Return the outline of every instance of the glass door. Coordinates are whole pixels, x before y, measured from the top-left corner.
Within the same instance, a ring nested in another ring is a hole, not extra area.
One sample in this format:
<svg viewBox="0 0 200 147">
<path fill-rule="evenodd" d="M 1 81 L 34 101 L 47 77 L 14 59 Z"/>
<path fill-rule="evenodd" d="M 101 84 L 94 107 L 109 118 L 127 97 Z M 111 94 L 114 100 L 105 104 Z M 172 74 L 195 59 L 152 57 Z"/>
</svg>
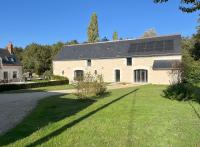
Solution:
<svg viewBox="0 0 200 147">
<path fill-rule="evenodd" d="M 139 83 L 147 83 L 148 81 L 148 71 L 143 69 L 136 69 L 138 70 L 134 70 L 134 82 Z"/>
<path fill-rule="evenodd" d="M 115 70 L 115 82 L 120 82 L 120 70 Z"/>
</svg>

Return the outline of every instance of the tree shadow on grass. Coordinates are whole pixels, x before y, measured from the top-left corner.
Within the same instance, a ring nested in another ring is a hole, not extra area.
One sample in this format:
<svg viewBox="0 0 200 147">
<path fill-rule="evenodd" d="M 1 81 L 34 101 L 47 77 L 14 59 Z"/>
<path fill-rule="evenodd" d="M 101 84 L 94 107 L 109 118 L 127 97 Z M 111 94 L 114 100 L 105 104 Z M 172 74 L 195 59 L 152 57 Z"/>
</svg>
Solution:
<svg viewBox="0 0 200 147">
<path fill-rule="evenodd" d="M 194 112 L 200 121 L 200 114 L 197 110 L 192 104 L 190 101 L 188 102 Z"/>
<path fill-rule="evenodd" d="M 137 91 L 139 89 L 134 89 L 136 90 L 133 90 L 117 98 L 106 104 L 105 104 L 102 106 L 92 111 L 77 119 L 67 124 L 55 131 L 43 137 L 44 138 L 39 139 L 32 143 L 27 146 L 28 147 L 33 147 L 39 145 L 40 145 L 57 136 L 68 129 L 79 123 L 85 119 L 86 119 L 91 116 L 100 111 L 103 109 L 104 109 L 114 103 L 131 94 Z"/>
<path fill-rule="evenodd" d="M 30 135 L 41 128 L 42 128 L 50 123 L 53 123 L 61 120 L 72 115 L 73 115 L 93 104 L 96 100 L 87 99 L 83 100 L 78 99 L 62 98 L 62 95 L 58 96 L 54 96 L 46 99 L 41 100 L 36 108 L 31 113 L 31 114 L 26 117 L 21 123 L 14 128 L 9 131 L 5 134 L 1 136 L 0 137 L 0 146 L 7 145 L 16 141 L 24 138 Z"/>
</svg>

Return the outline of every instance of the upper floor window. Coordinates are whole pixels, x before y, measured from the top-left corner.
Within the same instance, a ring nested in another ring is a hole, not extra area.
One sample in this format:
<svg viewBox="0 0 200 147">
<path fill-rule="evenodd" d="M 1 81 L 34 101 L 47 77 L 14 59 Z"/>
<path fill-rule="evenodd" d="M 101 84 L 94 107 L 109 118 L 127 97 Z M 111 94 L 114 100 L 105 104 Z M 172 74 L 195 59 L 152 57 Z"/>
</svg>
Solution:
<svg viewBox="0 0 200 147">
<path fill-rule="evenodd" d="M 91 66 L 91 60 L 89 58 L 87 61 L 87 66 Z"/>
<path fill-rule="evenodd" d="M 132 64 L 132 58 L 127 58 L 127 66 L 131 66 Z"/>
</svg>

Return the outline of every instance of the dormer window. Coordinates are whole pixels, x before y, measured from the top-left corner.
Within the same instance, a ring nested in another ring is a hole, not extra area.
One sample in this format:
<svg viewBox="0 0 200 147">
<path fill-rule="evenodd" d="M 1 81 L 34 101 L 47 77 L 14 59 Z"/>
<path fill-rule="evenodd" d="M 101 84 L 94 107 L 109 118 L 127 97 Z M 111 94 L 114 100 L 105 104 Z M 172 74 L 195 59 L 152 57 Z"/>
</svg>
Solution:
<svg viewBox="0 0 200 147">
<path fill-rule="evenodd" d="M 6 56 L 5 55 L 5 60 L 8 61 L 9 61 L 8 57 Z"/>
<path fill-rule="evenodd" d="M 87 62 L 87 66 L 91 66 L 91 59 L 88 59 Z"/>
<path fill-rule="evenodd" d="M 130 57 L 126 59 L 127 61 L 127 66 L 132 66 L 132 58 Z"/>
<path fill-rule="evenodd" d="M 12 62 L 15 62 L 14 58 L 10 58 Z"/>
</svg>

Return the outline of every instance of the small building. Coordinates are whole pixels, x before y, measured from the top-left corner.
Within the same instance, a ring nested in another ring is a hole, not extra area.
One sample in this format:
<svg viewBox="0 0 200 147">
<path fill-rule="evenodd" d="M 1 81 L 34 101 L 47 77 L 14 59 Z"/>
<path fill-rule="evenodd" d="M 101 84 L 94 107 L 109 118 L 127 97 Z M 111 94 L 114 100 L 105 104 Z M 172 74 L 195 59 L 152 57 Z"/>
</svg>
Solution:
<svg viewBox="0 0 200 147">
<path fill-rule="evenodd" d="M 16 57 L 16 56 L 13 49 L 13 44 L 11 43 L 9 43 L 7 49 L 0 49 L 0 83 L 17 82 L 19 82 L 21 80 L 22 76 L 22 66 L 19 61 Z"/>
<path fill-rule="evenodd" d="M 170 35 L 168 36 L 164 36 L 145 38 L 127 40 L 123 40 L 103 42 L 92 43 L 72 45 L 65 45 L 62 49 L 57 55 L 53 61 L 53 73 L 56 75 L 64 76 L 69 78 L 70 82 L 74 82 L 79 77 L 83 76 L 85 73 L 89 72 L 93 74 L 102 74 L 105 82 L 122 82 L 142 84 L 150 83 L 153 84 L 169 84 L 177 80 L 177 76 L 173 74 L 173 70 L 177 70 L 177 66 L 173 66 L 180 63 L 182 57 L 181 54 L 181 35 Z"/>
</svg>

